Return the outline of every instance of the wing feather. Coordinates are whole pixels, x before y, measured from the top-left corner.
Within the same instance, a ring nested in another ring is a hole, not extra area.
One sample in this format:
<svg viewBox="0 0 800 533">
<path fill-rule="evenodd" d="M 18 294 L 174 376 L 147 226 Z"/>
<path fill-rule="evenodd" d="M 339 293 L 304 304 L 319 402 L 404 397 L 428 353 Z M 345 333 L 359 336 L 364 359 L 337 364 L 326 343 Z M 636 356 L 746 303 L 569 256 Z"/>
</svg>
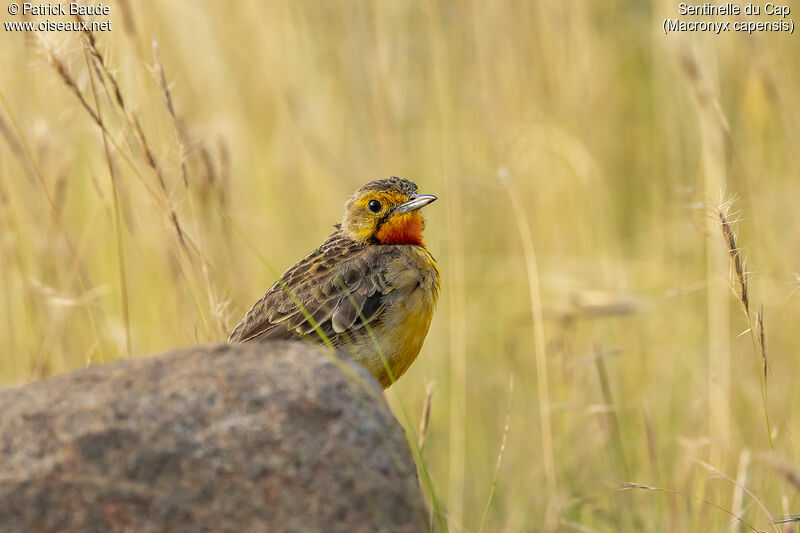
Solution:
<svg viewBox="0 0 800 533">
<path fill-rule="evenodd" d="M 320 336 L 316 328 L 336 344 L 344 341 L 348 334 L 361 328 L 367 323 L 379 320 L 385 305 L 385 296 L 393 289 L 393 283 L 387 279 L 386 270 L 395 253 L 393 247 L 359 245 L 337 231 L 318 249 L 285 272 L 282 276 L 250 310 L 232 332 L 227 342 L 235 343 L 303 337 L 319 341 Z"/>
<path fill-rule="evenodd" d="M 339 301 L 336 309 L 332 316 L 331 321 L 333 330 L 337 333 L 342 333 L 352 326 L 358 317 L 361 309 L 368 296 L 367 292 L 361 286 L 359 289 L 348 296 L 343 296 Z"/>
</svg>

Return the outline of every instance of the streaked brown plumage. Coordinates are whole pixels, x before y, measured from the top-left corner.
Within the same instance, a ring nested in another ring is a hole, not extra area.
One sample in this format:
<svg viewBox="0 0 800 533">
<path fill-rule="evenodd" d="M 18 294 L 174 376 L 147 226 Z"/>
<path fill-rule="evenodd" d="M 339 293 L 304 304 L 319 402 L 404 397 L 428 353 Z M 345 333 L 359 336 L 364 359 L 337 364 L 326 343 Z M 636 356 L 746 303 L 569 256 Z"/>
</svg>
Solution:
<svg viewBox="0 0 800 533">
<path fill-rule="evenodd" d="M 423 221 L 419 209 L 436 199 L 432 195 L 417 195 L 417 186 L 409 180 L 393 177 L 373 181 L 358 189 L 346 204 L 342 222 L 320 247 L 289 269 L 248 312 L 229 337 L 228 342 L 243 342 L 299 338 L 323 344 L 323 337 L 329 339 L 340 357 L 356 361 L 366 367 L 385 388 L 404 373 L 417 356 L 428 330 L 439 292 L 439 272 L 435 262 L 422 241 Z"/>
</svg>

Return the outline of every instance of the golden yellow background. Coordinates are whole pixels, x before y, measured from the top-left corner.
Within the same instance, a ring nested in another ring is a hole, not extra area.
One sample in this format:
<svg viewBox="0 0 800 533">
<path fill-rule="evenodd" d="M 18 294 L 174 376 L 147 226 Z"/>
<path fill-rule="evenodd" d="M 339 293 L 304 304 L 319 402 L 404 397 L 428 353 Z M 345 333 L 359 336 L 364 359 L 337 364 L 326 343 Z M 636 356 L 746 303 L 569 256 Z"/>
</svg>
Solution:
<svg viewBox="0 0 800 533">
<path fill-rule="evenodd" d="M 423 491 L 441 512 L 432 528 L 460 531 L 664 531 L 779 531 L 769 517 L 800 512 L 800 442 L 800 366 L 798 360 L 800 309 L 800 101 L 799 36 L 784 34 L 663 34 L 662 20 L 677 17 L 677 1 L 412 2 L 177 2 L 112 2 L 112 31 L 94 35 L 104 69 L 76 33 L 0 33 L 0 382 L 14 384 L 121 357 L 139 357 L 182 346 L 221 340 L 279 274 L 325 239 L 352 191 L 370 179 L 390 175 L 407 176 L 441 199 L 426 209 L 426 240 L 443 272 L 442 299 L 420 358 L 387 396 L 414 445 L 427 385 L 432 382 L 431 416 L 421 455 L 432 481 Z M 750 321 L 742 311 L 715 206 L 733 196 L 737 237 L 749 274 Z M 748 330 L 762 306 L 768 366 L 766 390 L 772 445 L 763 412 L 760 347 Z M 170 115 L 161 81 L 161 65 L 175 111 Z M 101 118 L 106 131 L 100 130 L 74 92 Z M 122 107 L 108 74 L 119 84 Z"/>
</svg>

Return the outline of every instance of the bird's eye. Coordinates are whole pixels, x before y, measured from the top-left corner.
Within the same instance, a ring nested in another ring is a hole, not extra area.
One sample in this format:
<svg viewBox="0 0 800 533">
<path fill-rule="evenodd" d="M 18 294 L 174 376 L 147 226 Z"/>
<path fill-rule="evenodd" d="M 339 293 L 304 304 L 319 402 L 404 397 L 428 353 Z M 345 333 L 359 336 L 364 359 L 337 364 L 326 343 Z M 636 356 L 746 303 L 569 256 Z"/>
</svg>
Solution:
<svg viewBox="0 0 800 533">
<path fill-rule="evenodd" d="M 369 201 L 368 206 L 369 210 L 373 212 L 373 213 L 377 213 L 381 211 L 382 207 L 381 203 L 378 201 L 373 199 Z"/>
</svg>

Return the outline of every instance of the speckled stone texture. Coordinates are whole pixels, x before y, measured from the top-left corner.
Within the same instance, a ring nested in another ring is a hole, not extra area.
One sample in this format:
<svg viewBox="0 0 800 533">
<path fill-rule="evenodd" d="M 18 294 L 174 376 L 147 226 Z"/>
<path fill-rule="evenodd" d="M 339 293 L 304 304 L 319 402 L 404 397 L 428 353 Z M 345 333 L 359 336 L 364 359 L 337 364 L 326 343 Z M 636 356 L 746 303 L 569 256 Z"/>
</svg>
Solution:
<svg viewBox="0 0 800 533">
<path fill-rule="evenodd" d="M 180 350 L 147 359 L 118 361 L 0 392 L 0 532 L 105 532 L 110 531 L 163 532 L 264 532 L 364 531 L 409 532 L 427 530 L 427 516 L 404 433 L 390 412 L 376 383 L 360 367 L 348 366 L 363 379 L 361 385 L 320 352 L 304 343 L 217 345 Z"/>
</svg>

